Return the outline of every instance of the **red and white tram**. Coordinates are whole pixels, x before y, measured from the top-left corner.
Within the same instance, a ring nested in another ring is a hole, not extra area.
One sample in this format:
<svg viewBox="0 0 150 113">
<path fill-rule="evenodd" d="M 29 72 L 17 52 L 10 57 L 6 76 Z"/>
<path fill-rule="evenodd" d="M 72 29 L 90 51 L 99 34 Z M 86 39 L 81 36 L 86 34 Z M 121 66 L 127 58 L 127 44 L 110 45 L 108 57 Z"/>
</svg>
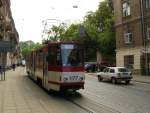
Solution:
<svg viewBox="0 0 150 113">
<path fill-rule="evenodd" d="M 52 90 L 58 91 L 70 89 L 77 90 L 82 88 L 83 90 L 84 88 L 84 82 L 85 78 L 84 73 L 84 68 L 83 47 L 80 43 L 76 42 L 58 42 L 56 43 L 49 43 L 42 48 L 39 49 L 31 52 L 26 58 L 27 72 L 31 78 L 37 82 L 45 88 L 45 89 L 49 90 L 53 89 Z"/>
</svg>

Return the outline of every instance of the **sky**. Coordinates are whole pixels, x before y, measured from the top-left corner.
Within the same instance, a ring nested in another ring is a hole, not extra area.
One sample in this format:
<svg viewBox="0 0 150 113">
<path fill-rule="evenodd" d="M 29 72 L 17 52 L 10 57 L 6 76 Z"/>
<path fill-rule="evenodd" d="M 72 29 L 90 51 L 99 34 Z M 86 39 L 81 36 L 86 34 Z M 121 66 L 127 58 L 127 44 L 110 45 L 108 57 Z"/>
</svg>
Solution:
<svg viewBox="0 0 150 113">
<path fill-rule="evenodd" d="M 31 40 L 35 42 L 41 42 L 42 38 L 42 32 L 44 28 L 44 24 L 42 24 L 43 19 L 44 20 L 51 19 L 56 19 L 57 21 L 54 20 L 54 21 L 49 20 L 48 23 L 49 25 L 61 23 L 69 23 L 82 21 L 84 16 L 86 15 L 86 12 L 91 11 L 95 11 L 98 7 L 100 1 L 103 1 L 101 0 L 11 0 L 11 7 L 13 19 L 14 19 L 16 28 L 19 34 L 20 41 L 24 41 Z M 73 8 L 73 6 L 78 6 L 78 8 Z"/>
</svg>

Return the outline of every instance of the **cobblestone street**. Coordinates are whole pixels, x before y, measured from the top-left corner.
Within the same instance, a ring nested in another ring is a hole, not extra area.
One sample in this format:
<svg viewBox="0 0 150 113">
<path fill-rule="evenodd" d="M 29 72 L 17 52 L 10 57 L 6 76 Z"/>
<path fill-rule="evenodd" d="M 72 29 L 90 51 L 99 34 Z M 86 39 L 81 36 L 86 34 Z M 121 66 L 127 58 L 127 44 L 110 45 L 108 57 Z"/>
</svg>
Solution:
<svg viewBox="0 0 150 113">
<path fill-rule="evenodd" d="M 114 85 L 108 82 L 98 82 L 97 77 L 86 74 L 86 80 L 85 89 L 83 90 L 79 90 L 77 94 L 78 95 L 73 95 L 67 94 L 66 96 L 69 100 L 70 101 L 66 100 L 63 96 L 52 94 L 54 93 L 48 93 L 46 92 L 26 76 L 25 68 L 21 67 L 17 67 L 15 71 L 11 70 L 7 71 L 6 74 L 6 80 L 4 81 L 0 81 L 0 113 L 89 113 L 90 110 L 91 112 L 92 113 L 150 113 L 150 94 L 150 84 L 137 82 L 133 81 L 129 85 L 121 84 Z"/>
</svg>

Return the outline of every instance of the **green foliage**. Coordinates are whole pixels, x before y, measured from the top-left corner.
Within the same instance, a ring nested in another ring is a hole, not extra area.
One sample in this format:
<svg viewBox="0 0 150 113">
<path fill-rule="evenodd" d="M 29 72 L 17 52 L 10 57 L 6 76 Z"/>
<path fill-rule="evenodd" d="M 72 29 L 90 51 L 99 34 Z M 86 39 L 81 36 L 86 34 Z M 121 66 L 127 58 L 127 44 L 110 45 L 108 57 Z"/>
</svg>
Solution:
<svg viewBox="0 0 150 113">
<path fill-rule="evenodd" d="M 97 11 L 95 12 L 88 12 L 86 16 L 85 17 L 84 25 L 87 32 L 90 38 L 88 38 L 88 40 L 90 39 L 89 43 L 87 40 L 86 44 L 91 45 L 89 44 L 94 44 L 92 45 L 94 46 L 90 45 L 101 52 L 103 56 L 108 57 L 113 63 L 114 61 L 107 56 L 115 57 L 115 50 L 116 46 L 115 41 L 115 32 L 113 30 L 114 21 L 113 18 L 113 12 L 111 8 L 108 4 L 108 1 L 106 0 L 99 4 L 99 7 Z"/>
<path fill-rule="evenodd" d="M 50 30 L 49 40 L 54 41 L 75 40 L 84 41 L 85 45 L 86 55 L 87 60 L 96 58 L 96 51 L 100 51 L 101 52 L 103 56 L 107 57 L 113 62 L 114 62 L 115 56 L 115 50 L 116 46 L 115 41 L 115 33 L 113 29 L 114 22 L 113 11 L 109 5 L 108 0 L 102 1 L 99 5 L 98 9 L 94 12 L 88 12 L 86 16 L 84 18 L 84 22 L 80 24 L 71 24 L 69 27 L 65 28 L 66 27 L 61 25 L 57 26 L 53 26 Z M 84 26 L 86 36 L 81 38 L 79 29 L 81 24 Z M 110 56 L 112 57 L 109 57 Z"/>
<path fill-rule="evenodd" d="M 34 42 L 30 40 L 31 41 L 28 41 L 20 42 L 21 51 L 24 58 L 27 56 L 25 55 L 28 55 L 32 50 L 37 49 L 42 47 L 42 44 L 38 43 L 34 43 Z"/>
<path fill-rule="evenodd" d="M 23 57 L 25 58 L 27 54 L 28 55 L 31 51 L 31 50 L 27 48 L 24 48 L 24 50 L 23 48 L 21 52 Z"/>
<path fill-rule="evenodd" d="M 64 26 L 60 24 L 61 25 L 57 26 L 53 25 L 51 29 L 50 28 L 49 33 L 48 40 L 53 41 L 58 41 L 62 40 L 65 30 L 65 26 Z"/>
<path fill-rule="evenodd" d="M 39 43 L 36 43 L 36 45 L 35 43 L 31 49 L 32 50 L 38 49 L 43 47 L 43 45 Z"/>
<path fill-rule="evenodd" d="M 62 39 L 63 40 L 78 40 L 79 38 L 79 30 L 80 24 L 71 24 L 66 30 L 64 33 L 64 35 Z"/>
</svg>

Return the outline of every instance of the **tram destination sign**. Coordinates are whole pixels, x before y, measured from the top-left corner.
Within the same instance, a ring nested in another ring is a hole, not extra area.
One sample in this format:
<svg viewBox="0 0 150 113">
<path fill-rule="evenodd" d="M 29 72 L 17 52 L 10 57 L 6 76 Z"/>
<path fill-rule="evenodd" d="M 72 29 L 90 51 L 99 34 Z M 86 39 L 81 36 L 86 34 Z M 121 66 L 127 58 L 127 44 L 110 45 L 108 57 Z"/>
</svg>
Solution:
<svg viewBox="0 0 150 113">
<path fill-rule="evenodd" d="M 15 49 L 15 45 L 10 41 L 0 41 L 0 52 L 13 52 Z"/>
</svg>

